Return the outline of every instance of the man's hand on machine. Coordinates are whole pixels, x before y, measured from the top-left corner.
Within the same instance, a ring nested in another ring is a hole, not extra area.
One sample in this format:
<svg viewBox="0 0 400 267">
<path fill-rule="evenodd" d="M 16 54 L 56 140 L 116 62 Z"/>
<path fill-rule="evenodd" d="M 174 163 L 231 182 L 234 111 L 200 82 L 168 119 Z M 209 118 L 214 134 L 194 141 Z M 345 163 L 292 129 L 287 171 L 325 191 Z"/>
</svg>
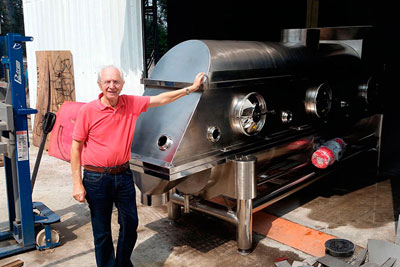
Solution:
<svg viewBox="0 0 400 267">
<path fill-rule="evenodd" d="M 86 192 L 82 183 L 77 183 L 79 184 L 74 184 L 73 189 L 73 198 L 79 202 L 83 203 L 84 201 L 85 203 L 85 198 Z"/>
</svg>

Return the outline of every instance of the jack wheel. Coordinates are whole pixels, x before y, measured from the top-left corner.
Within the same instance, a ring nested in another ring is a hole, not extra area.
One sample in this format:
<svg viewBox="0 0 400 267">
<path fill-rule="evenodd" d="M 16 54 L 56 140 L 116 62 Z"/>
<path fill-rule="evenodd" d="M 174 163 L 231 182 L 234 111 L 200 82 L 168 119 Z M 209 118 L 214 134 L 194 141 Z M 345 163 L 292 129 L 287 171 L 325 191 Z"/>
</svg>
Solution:
<svg viewBox="0 0 400 267">
<path fill-rule="evenodd" d="M 38 247 L 42 247 L 46 246 L 46 240 L 45 229 L 43 229 L 37 234 L 36 239 L 36 243 Z M 54 244 L 59 242 L 59 233 L 56 231 L 52 229 L 51 230 L 51 243 Z"/>
</svg>

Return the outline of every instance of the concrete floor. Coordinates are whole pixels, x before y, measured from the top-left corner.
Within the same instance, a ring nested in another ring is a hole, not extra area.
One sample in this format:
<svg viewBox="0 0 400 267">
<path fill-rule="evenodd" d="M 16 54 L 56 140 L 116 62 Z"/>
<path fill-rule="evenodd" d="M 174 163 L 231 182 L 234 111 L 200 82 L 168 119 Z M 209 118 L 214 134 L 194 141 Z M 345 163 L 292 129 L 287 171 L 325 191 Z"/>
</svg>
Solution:
<svg viewBox="0 0 400 267">
<path fill-rule="evenodd" d="M 378 178 L 369 172 L 362 172 L 349 170 L 328 177 L 269 207 L 264 211 L 319 231 L 350 240 L 358 246 L 356 251 L 366 246 L 369 238 L 386 240 L 394 243 L 397 217 L 399 213 L 399 205 L 400 183 L 395 175 L 385 174 Z M 191 213 L 184 216 L 175 224 L 168 222 L 166 207 L 149 207 L 138 204 L 140 225 L 138 231 L 138 241 L 132 256 L 132 261 L 136 267 L 143 266 L 208 266 L 274 266 L 273 260 L 280 257 L 286 257 L 291 261 L 312 260 L 312 256 L 256 233 L 253 236 L 255 250 L 247 256 L 241 256 L 237 251 L 235 239 L 235 228 L 227 223 L 198 213 Z M 71 197 L 71 173 L 69 163 L 51 157 L 44 152 L 33 194 L 33 201 L 40 201 L 61 216 L 61 222 L 52 226 L 60 233 L 61 246 L 45 251 L 34 250 L 6 258 L 0 259 L 0 266 L 18 259 L 23 260 L 26 266 L 95 266 L 93 243 L 88 205 L 78 203 Z M 0 168 L 0 206 L 0 228 L 4 230 L 8 226 L 7 201 L 5 197 L 4 168 Z M 33 168 L 38 149 L 31 146 L 30 151 L 31 171 Z M 115 210 L 112 227 L 115 243 L 118 230 Z M 139 204 L 139 190 L 137 196 Z"/>
</svg>

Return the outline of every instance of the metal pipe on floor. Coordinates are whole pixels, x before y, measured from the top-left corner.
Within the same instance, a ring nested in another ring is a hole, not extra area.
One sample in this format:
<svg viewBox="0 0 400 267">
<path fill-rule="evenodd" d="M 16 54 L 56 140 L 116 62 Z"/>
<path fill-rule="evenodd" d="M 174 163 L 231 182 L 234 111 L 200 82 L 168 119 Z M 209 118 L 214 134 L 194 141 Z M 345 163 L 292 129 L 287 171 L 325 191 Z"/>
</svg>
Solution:
<svg viewBox="0 0 400 267">
<path fill-rule="evenodd" d="M 193 202 L 190 206 L 191 209 L 199 211 L 204 213 L 218 218 L 233 224 L 236 225 L 238 224 L 238 220 L 236 214 L 233 212 L 222 209 L 219 209 L 215 207 L 212 207 L 203 203 L 197 202 Z M 184 198 L 176 193 L 172 193 L 170 201 L 176 204 L 183 206 L 184 204 Z"/>
</svg>

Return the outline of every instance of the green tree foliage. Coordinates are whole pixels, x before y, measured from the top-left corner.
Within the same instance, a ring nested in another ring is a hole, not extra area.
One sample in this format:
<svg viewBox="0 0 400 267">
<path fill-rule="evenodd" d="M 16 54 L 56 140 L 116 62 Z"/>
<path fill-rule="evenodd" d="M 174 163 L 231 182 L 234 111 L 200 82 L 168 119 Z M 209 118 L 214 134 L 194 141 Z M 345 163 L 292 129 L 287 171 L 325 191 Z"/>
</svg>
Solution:
<svg viewBox="0 0 400 267">
<path fill-rule="evenodd" d="M 161 56 L 165 54 L 167 52 L 168 48 L 167 18 L 167 5 L 166 0 L 158 0 L 158 24 L 159 44 L 160 54 Z"/>
<path fill-rule="evenodd" d="M 147 36 L 146 43 L 146 58 L 151 59 L 154 57 L 157 57 L 154 59 L 157 60 L 163 55 L 167 52 L 168 48 L 167 22 L 166 14 L 167 14 L 166 8 L 167 8 L 166 0 L 157 0 L 157 15 L 156 28 L 157 34 L 155 34 L 154 30 L 154 22 L 152 17 L 148 16 L 145 20 L 145 31 Z M 153 53 L 155 52 L 156 44 L 158 47 L 158 55 L 156 56 Z M 157 35 L 157 39 L 154 39 L 155 35 Z"/>
<path fill-rule="evenodd" d="M 0 15 L 1 31 L 2 35 L 10 32 L 14 33 L 18 33 L 24 36 L 24 32 L 23 13 L 22 0 L 0 0 Z"/>
</svg>

